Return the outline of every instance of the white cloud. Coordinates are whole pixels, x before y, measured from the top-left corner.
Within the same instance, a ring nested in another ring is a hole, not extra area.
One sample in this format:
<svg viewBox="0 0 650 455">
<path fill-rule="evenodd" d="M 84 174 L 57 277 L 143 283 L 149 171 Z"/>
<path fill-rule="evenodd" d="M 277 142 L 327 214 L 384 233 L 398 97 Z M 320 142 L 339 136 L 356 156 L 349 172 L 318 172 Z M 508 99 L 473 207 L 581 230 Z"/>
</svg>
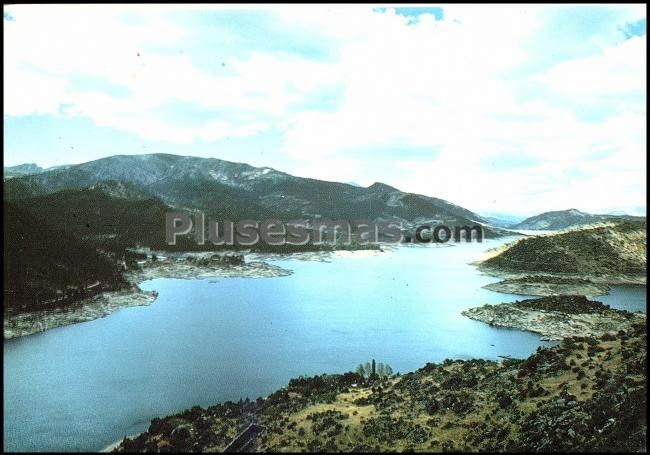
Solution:
<svg viewBox="0 0 650 455">
<path fill-rule="evenodd" d="M 5 23 L 5 115 L 20 116 L 38 113 L 89 117 L 98 125 L 128 131 L 146 139 L 180 144 L 252 136 L 262 132 L 281 131 L 280 146 L 269 165 L 301 175 L 370 184 L 378 179 L 404 189 L 442 197 L 472 209 L 526 211 L 532 206 L 550 210 L 570 204 L 586 210 L 619 205 L 644 205 L 646 132 L 645 122 L 646 36 L 623 40 L 620 28 L 647 15 L 644 7 L 607 7 L 612 19 L 602 31 L 576 29 L 555 39 L 552 46 L 575 46 L 582 38 L 590 43 L 578 57 L 546 61 L 553 50 L 545 47 L 554 20 L 573 12 L 552 6 L 513 6 L 443 5 L 444 21 L 424 14 L 416 24 L 391 9 L 379 14 L 367 6 L 292 6 L 265 8 L 279 30 L 290 30 L 325 45 L 329 52 L 325 59 L 293 54 L 288 49 L 266 50 L 244 48 L 219 74 L 198 67 L 191 53 L 176 53 L 176 45 L 189 37 L 188 23 L 177 21 L 172 13 L 203 10 L 203 6 L 181 7 L 14 6 L 12 14 L 17 20 Z M 163 116 L 160 111 L 176 101 L 225 114 L 199 116 L 195 125 L 183 125 Z M 93 76 L 126 88 L 130 96 L 114 97 L 106 90 L 81 91 L 72 76 Z M 341 95 L 336 102 L 319 106 L 318 94 L 329 89 Z M 220 46 L 206 37 L 204 47 Z M 293 168 L 283 168 L 287 156 Z M 616 185 L 606 190 L 603 181 Z"/>
<path fill-rule="evenodd" d="M 15 13 L 16 20 L 5 24 L 5 93 L 10 94 L 5 101 L 5 115 L 26 115 L 32 113 L 60 114 L 60 105 L 70 105 L 66 112 L 91 118 L 97 125 L 113 127 L 138 134 L 144 138 L 184 144 L 197 139 L 212 140 L 256 134 L 269 128 L 265 121 L 255 120 L 241 124 L 228 120 L 203 119 L 202 127 L 183 127 L 164 120 L 156 110 L 174 101 L 183 101 L 207 108 L 230 109 L 267 118 L 285 115 L 291 103 L 297 103 L 318 87 L 336 83 L 337 77 L 328 65 L 291 56 L 254 53 L 245 59 L 229 62 L 228 74 L 218 77 L 197 68 L 186 55 L 146 51 L 152 46 L 170 46 L 184 35 L 184 30 L 165 17 L 166 7 L 156 14 L 146 14 L 133 21 L 125 20 L 124 14 L 140 11 L 129 7 L 117 8 L 86 6 L 40 6 L 20 6 Z M 77 89 L 72 76 L 96 77 L 126 89 L 133 95 L 125 98 L 115 98 L 102 91 L 82 91 Z"/>
<path fill-rule="evenodd" d="M 551 90 L 564 97 L 588 102 L 594 98 L 605 96 L 609 97 L 635 91 L 644 91 L 646 86 L 645 80 L 647 63 L 646 46 L 646 36 L 637 36 L 623 42 L 619 45 L 604 49 L 603 54 L 573 60 L 559 64 L 542 74 L 538 76 L 539 80 L 548 86 Z"/>
</svg>

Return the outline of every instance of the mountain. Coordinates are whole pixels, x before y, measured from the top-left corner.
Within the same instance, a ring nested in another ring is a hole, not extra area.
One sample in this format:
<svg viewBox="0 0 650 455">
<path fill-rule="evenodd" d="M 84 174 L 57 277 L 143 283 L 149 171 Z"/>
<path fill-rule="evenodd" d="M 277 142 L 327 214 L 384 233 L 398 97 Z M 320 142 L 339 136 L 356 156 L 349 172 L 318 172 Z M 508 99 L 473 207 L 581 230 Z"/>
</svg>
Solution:
<svg viewBox="0 0 650 455">
<path fill-rule="evenodd" d="M 41 167 L 34 163 L 26 163 L 18 165 L 9 167 L 4 167 L 3 170 L 4 178 L 6 179 L 39 173 L 43 172 L 47 170 L 63 169 L 68 167 L 68 165 L 57 166 L 48 168 L 46 169 Z"/>
<path fill-rule="evenodd" d="M 7 308 L 13 312 L 66 306 L 94 292 L 119 287 L 123 281 L 118 268 L 129 262 L 133 246 L 169 250 L 214 249 L 211 244 L 199 247 L 190 236 L 180 236 L 175 247 L 166 244 L 164 226 L 166 213 L 175 210 L 192 211 L 201 210 L 216 220 L 275 219 L 286 221 L 319 217 L 336 220 L 397 220 L 407 227 L 432 222 L 472 226 L 484 220 L 473 212 L 440 199 L 404 192 L 383 183 L 375 183 L 366 188 L 341 183 L 296 177 L 270 168 L 257 168 L 244 164 L 212 159 L 156 154 L 133 156 L 114 156 L 64 168 L 44 169 L 28 164 L 17 170 L 26 174 L 4 180 L 5 228 L 5 281 Z M 254 248 L 261 251 L 291 252 L 320 248 L 316 246 L 275 247 L 261 244 Z M 496 235 L 496 231 L 485 227 L 484 236 Z"/>
<path fill-rule="evenodd" d="M 27 200 L 66 190 L 79 190 L 107 182 L 120 182 L 140 194 L 142 198 L 154 198 L 174 209 L 200 209 L 213 218 L 234 220 L 278 218 L 282 220 L 301 219 L 317 217 L 348 220 L 369 219 L 375 221 L 391 219 L 401 220 L 407 226 L 437 221 L 451 225 L 471 225 L 486 221 L 477 214 L 441 199 L 405 192 L 379 182 L 364 188 L 342 183 L 297 177 L 266 167 L 258 168 L 242 163 L 235 163 L 212 158 L 189 157 L 165 154 L 144 155 L 119 155 L 71 166 L 65 169 L 56 169 L 15 178 L 5 181 L 5 200 L 14 202 Z M 486 236 L 494 235 L 494 231 L 486 228 Z"/>
<path fill-rule="evenodd" d="M 483 261 L 480 265 L 484 270 L 517 274 L 528 273 L 539 273 L 588 277 L 602 281 L 620 282 L 629 281 L 637 278 L 645 280 L 646 270 L 646 261 L 647 227 L 645 221 L 631 221 L 621 220 L 618 224 L 587 228 L 551 235 L 529 237 L 520 240 L 499 253 Z"/>
<path fill-rule="evenodd" d="M 510 214 L 506 213 L 496 212 L 482 212 L 481 214 L 483 219 L 485 219 L 490 225 L 504 228 L 508 228 L 511 226 L 521 222 L 525 217 Z"/>
<path fill-rule="evenodd" d="M 558 230 L 583 225 L 609 221 L 617 219 L 638 220 L 644 220 L 646 217 L 641 217 L 625 215 L 601 215 L 582 212 L 576 209 L 567 209 L 569 210 L 554 211 L 546 212 L 526 219 L 516 224 L 511 225 L 510 228 L 521 230 Z"/>
<path fill-rule="evenodd" d="M 27 163 L 9 167 L 4 167 L 3 172 L 5 178 L 9 178 L 37 173 L 42 172 L 44 169 L 34 163 Z"/>
</svg>

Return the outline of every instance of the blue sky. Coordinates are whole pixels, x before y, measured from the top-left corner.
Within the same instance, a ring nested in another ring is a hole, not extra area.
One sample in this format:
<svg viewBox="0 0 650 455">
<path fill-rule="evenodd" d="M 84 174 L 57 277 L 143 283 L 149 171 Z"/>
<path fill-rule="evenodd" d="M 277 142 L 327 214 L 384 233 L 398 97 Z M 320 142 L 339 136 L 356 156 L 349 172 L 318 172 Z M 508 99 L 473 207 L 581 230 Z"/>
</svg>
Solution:
<svg viewBox="0 0 650 455">
<path fill-rule="evenodd" d="M 646 86 L 646 6 L 523 6 L 433 5 L 425 7 L 322 6 L 163 6 L 13 5 L 4 7 L 5 58 L 4 165 L 34 162 L 44 166 L 83 162 L 109 155 L 163 152 L 220 158 L 274 168 L 302 176 L 369 185 L 378 180 L 409 191 L 443 198 L 476 211 L 526 214 L 573 207 L 592 212 L 645 212 Z"/>
</svg>

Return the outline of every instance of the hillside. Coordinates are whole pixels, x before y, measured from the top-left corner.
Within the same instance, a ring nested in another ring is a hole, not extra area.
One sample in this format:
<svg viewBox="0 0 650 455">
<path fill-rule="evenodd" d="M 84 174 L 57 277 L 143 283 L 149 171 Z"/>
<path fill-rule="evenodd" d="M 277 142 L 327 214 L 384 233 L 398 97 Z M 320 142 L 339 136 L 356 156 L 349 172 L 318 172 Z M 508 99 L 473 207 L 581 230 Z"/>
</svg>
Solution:
<svg viewBox="0 0 650 455">
<path fill-rule="evenodd" d="M 509 228 L 514 225 L 522 221 L 526 217 L 514 215 L 506 213 L 496 212 L 481 212 L 481 215 L 490 225 L 505 228 Z"/>
<path fill-rule="evenodd" d="M 439 364 L 428 364 L 415 372 L 374 381 L 353 373 L 293 379 L 287 386 L 264 399 L 226 403 L 205 409 L 196 407 L 173 416 L 153 420 L 147 432 L 119 444 L 117 451 L 222 451 L 238 432 L 252 422 L 257 423 L 260 433 L 250 441 L 252 451 L 348 452 L 423 451 L 585 451 L 646 451 L 646 327 L 644 322 L 628 331 L 599 337 L 577 337 L 565 339 L 559 346 L 539 350 L 525 360 L 506 360 L 499 362 L 480 360 L 446 360 Z"/>
<path fill-rule="evenodd" d="M 554 211 L 546 212 L 526 219 L 518 223 L 510 225 L 510 228 L 518 230 L 557 230 L 566 229 L 572 227 L 619 220 L 641 221 L 645 220 L 645 217 L 640 217 L 624 215 L 604 215 L 592 214 L 573 209 Z"/>
<path fill-rule="evenodd" d="M 110 181 L 100 183 L 88 188 L 61 191 L 36 197 L 24 198 L 14 204 L 29 211 L 34 216 L 46 220 L 49 224 L 65 230 L 77 237 L 99 248 L 117 252 L 124 248 L 144 245 L 154 248 L 163 248 L 165 244 L 165 234 L 164 230 L 165 214 L 172 209 L 157 199 L 142 193 L 130 186 L 118 182 Z"/>
<path fill-rule="evenodd" d="M 36 218 L 29 212 L 12 204 L 4 203 L 4 266 L 3 270 L 4 290 L 4 306 L 5 314 L 26 311 L 48 309 L 87 297 L 107 289 L 120 289 L 125 283 L 113 261 L 96 251 L 95 247 L 79 239 L 68 232 L 48 224 L 42 219 Z"/>
<path fill-rule="evenodd" d="M 646 221 L 622 221 L 615 224 L 571 231 L 559 234 L 524 238 L 497 254 L 478 264 L 484 271 L 497 275 L 525 275 L 534 273 L 585 278 L 595 282 L 610 283 L 645 283 L 646 267 Z"/>
<path fill-rule="evenodd" d="M 431 221 L 455 225 L 470 225 L 484 221 L 479 215 L 441 199 L 404 192 L 384 184 L 376 183 L 366 188 L 348 184 L 296 177 L 270 168 L 258 168 L 245 164 L 213 159 L 160 154 L 142 155 L 113 156 L 69 167 L 63 170 L 51 170 L 5 181 L 5 201 L 18 201 L 61 191 L 87 188 L 102 182 L 113 181 L 128 185 L 143 195 L 154 198 L 171 207 L 199 209 L 216 218 L 237 220 L 277 218 L 285 220 L 320 216 L 324 218 L 349 220 L 368 219 L 376 221 L 390 219 L 402 220 L 406 227 Z M 495 230 L 486 229 L 486 236 L 495 235 Z"/>
</svg>

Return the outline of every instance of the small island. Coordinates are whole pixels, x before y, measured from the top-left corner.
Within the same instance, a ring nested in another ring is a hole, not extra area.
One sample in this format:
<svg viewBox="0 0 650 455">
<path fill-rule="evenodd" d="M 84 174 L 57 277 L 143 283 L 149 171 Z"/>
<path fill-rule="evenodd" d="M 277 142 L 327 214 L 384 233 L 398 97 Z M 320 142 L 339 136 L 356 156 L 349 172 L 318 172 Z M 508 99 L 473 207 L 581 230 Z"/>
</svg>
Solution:
<svg viewBox="0 0 650 455">
<path fill-rule="evenodd" d="M 580 334 L 591 336 L 600 336 L 621 330 L 627 330 L 634 324 L 645 320 L 645 314 L 613 309 L 608 306 L 596 301 L 591 301 L 584 296 L 568 295 L 562 295 L 504 303 L 497 305 L 485 305 L 468 309 L 462 312 L 464 316 L 487 323 L 492 326 L 525 330 L 540 334 L 547 340 L 559 340 Z"/>
<path fill-rule="evenodd" d="M 548 275 L 526 275 L 526 276 L 515 278 L 508 278 L 498 282 L 487 284 L 483 288 L 498 292 L 511 294 L 531 296 L 542 296 L 580 294 L 582 295 L 593 296 L 605 295 L 609 293 L 609 285 L 602 283 L 597 283 L 587 279 L 563 277 Z"/>
</svg>

